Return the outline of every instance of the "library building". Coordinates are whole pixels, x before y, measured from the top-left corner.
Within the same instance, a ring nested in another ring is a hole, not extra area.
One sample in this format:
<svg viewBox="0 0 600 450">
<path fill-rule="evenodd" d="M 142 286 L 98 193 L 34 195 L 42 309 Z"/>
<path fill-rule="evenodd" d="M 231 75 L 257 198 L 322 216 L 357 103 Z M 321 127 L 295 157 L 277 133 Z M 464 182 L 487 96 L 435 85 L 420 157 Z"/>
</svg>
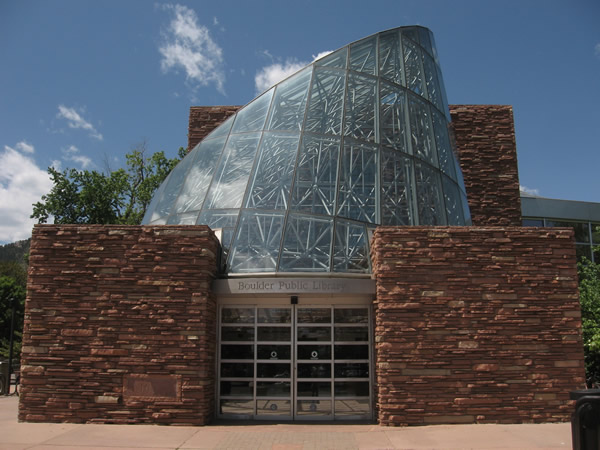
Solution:
<svg viewBox="0 0 600 450">
<path fill-rule="evenodd" d="M 433 35 L 426 27 L 410 26 L 385 31 L 354 42 L 317 60 L 243 106 L 194 106 L 189 110 L 188 153 L 157 190 L 141 225 L 35 225 L 32 239 L 23 343 L 19 419 L 27 422 L 136 423 L 202 425 L 221 420 L 288 421 L 356 421 L 392 426 L 468 423 L 568 422 L 573 406 L 568 392 L 585 387 L 583 351 L 576 262 L 582 256 L 598 260 L 600 205 L 521 196 L 512 107 L 501 105 L 448 105 Z"/>
</svg>

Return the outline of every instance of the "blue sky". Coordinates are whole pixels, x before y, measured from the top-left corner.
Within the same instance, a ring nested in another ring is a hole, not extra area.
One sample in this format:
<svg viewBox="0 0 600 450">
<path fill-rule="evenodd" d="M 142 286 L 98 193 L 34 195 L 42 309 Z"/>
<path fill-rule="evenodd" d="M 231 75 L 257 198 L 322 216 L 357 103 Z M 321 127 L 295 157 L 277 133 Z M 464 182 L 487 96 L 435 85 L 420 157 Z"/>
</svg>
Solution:
<svg viewBox="0 0 600 450">
<path fill-rule="evenodd" d="M 136 0 L 120 1 L 55 0 L 51 1 L 1 0 L 0 9 L 0 244 L 29 237 L 33 221 L 29 219 L 33 203 L 52 187 L 45 169 L 52 165 L 59 168 L 116 169 L 124 163 L 124 154 L 144 140 L 150 153 L 161 150 L 174 157 L 179 147 L 187 145 L 188 110 L 191 105 L 246 104 L 259 90 L 320 54 L 371 34 L 393 27 L 418 24 L 430 28 L 435 36 L 450 104 L 511 104 L 514 110 L 521 185 L 540 196 L 600 202 L 600 2 L 596 0 L 506 0 L 499 2 L 483 0 L 303 1 L 184 1 L 165 3 Z"/>
</svg>

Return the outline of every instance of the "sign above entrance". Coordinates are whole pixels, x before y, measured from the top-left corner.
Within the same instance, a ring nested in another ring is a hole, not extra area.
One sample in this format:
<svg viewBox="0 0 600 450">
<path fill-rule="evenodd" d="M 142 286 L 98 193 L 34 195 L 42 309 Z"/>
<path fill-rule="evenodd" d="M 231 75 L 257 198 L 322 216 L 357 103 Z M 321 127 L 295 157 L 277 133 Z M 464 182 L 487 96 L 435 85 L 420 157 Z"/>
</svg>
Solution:
<svg viewBox="0 0 600 450">
<path fill-rule="evenodd" d="M 222 295 L 231 294 L 297 294 L 301 293 L 320 294 L 341 294 L 366 295 L 375 293 L 375 281 L 371 279 L 327 278 L 292 278 L 274 277 L 272 278 L 237 278 L 221 279 L 213 281 L 213 293 Z"/>
</svg>

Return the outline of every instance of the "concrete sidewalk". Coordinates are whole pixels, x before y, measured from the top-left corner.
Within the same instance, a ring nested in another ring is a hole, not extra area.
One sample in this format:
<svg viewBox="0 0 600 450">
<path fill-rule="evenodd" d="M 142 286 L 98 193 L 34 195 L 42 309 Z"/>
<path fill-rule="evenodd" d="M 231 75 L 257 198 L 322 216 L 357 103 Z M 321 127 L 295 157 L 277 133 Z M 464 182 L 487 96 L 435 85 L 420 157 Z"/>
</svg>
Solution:
<svg viewBox="0 0 600 450">
<path fill-rule="evenodd" d="M 113 450 L 136 449 L 345 449 L 567 449 L 571 447 L 570 423 L 531 425 L 455 425 L 397 428 L 381 427 L 377 425 L 299 424 L 215 425 L 203 427 L 136 425 L 54 424 L 17 423 L 18 397 L 0 397 L 0 449 L 9 450 L 108 449 Z"/>
</svg>

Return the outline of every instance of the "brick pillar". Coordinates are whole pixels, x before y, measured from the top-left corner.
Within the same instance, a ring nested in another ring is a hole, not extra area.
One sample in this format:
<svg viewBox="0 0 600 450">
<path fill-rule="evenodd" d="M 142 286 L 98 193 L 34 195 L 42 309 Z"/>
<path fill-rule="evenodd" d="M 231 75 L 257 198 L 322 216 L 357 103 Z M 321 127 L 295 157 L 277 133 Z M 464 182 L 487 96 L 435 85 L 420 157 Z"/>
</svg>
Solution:
<svg viewBox="0 0 600 450">
<path fill-rule="evenodd" d="M 188 135 L 188 152 L 192 149 L 215 128 L 238 110 L 241 106 L 194 106 L 190 108 Z"/>
</svg>

